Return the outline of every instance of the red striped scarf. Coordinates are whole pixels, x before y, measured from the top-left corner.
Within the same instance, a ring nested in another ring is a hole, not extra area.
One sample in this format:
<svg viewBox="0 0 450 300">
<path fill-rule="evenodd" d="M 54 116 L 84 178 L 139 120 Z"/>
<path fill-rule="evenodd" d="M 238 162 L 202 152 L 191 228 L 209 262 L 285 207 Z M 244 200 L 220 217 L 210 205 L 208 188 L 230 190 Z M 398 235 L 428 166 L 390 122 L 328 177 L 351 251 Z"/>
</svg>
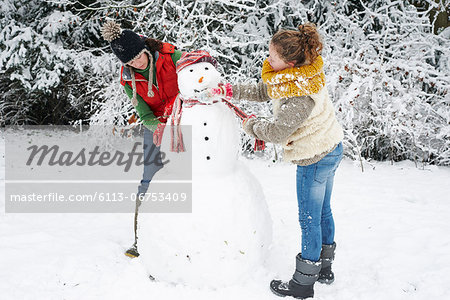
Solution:
<svg viewBox="0 0 450 300">
<path fill-rule="evenodd" d="M 182 107 L 190 108 L 196 105 L 210 105 L 199 101 L 191 99 L 182 99 L 180 93 L 175 100 L 173 107 L 171 116 L 170 120 L 171 124 L 171 152 L 184 152 L 185 148 L 180 123 L 182 115 Z M 249 117 L 246 113 L 225 99 L 221 99 L 229 108 L 233 110 L 236 115 L 242 120 L 243 120 Z M 265 144 L 263 140 L 255 140 L 254 151 L 261 151 L 265 149 Z M 216 103 L 220 101 L 214 101 L 211 103 Z"/>
</svg>

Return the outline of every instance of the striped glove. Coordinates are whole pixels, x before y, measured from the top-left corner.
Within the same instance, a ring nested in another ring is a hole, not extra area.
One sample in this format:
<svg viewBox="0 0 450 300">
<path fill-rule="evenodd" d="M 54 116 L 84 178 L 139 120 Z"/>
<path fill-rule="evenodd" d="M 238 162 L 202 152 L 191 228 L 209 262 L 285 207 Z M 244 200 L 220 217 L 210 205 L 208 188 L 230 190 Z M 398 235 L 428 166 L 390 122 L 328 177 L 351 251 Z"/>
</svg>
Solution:
<svg viewBox="0 0 450 300">
<path fill-rule="evenodd" d="M 223 98 L 227 100 L 231 100 L 233 93 L 232 85 L 230 83 L 222 84 L 220 83 L 217 88 L 211 88 L 209 91 L 212 97 Z"/>
</svg>

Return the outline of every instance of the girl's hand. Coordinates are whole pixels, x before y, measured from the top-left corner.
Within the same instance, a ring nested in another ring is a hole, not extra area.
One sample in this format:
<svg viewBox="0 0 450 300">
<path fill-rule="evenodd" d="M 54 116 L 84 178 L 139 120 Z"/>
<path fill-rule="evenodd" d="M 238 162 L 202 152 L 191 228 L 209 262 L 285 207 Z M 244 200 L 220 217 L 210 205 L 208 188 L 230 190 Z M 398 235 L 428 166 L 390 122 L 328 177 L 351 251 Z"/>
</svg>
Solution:
<svg viewBox="0 0 450 300">
<path fill-rule="evenodd" d="M 246 122 L 253 118 L 255 118 L 257 117 L 253 114 L 244 119 L 242 124 L 243 124 L 244 127 L 246 123 Z"/>
<path fill-rule="evenodd" d="M 243 128 L 246 133 L 252 137 L 258 139 L 257 135 L 254 132 L 253 127 L 255 123 L 257 120 L 255 116 L 253 115 L 252 115 L 247 118 L 243 120 Z"/>
<path fill-rule="evenodd" d="M 217 88 L 212 88 L 208 89 L 209 94 L 213 97 L 222 98 L 226 100 L 231 100 L 231 99 L 233 96 L 233 91 L 232 86 L 230 83 L 226 83 L 224 84 L 219 84 Z"/>
</svg>

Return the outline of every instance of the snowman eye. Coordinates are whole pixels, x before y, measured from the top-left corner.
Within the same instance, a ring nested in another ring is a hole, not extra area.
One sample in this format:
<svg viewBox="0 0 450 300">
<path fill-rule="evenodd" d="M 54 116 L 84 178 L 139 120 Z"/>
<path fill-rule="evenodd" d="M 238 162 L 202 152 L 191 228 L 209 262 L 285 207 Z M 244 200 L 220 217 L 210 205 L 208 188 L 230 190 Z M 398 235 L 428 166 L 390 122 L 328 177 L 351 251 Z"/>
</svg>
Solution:
<svg viewBox="0 0 450 300">
<path fill-rule="evenodd" d="M 209 68 L 207 67 L 205 67 L 205 70 L 209 70 Z"/>
<path fill-rule="evenodd" d="M 193 72 L 193 69 L 190 69 L 190 72 Z"/>
</svg>

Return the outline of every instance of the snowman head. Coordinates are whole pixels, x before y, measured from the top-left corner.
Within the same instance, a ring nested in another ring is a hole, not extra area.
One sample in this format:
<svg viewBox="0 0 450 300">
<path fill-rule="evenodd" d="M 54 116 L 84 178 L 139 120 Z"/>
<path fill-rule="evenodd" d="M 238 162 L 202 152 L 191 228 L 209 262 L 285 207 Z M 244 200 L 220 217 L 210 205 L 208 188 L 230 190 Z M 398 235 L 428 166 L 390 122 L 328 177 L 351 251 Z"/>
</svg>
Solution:
<svg viewBox="0 0 450 300">
<path fill-rule="evenodd" d="M 183 53 L 182 57 L 178 60 L 177 65 L 178 85 L 181 95 L 186 98 L 196 98 L 197 95 L 208 88 L 212 88 L 217 87 L 221 80 L 221 76 L 217 69 L 217 63 L 215 59 L 210 56 L 208 52 L 202 50 L 198 50 L 187 53 Z"/>
</svg>

